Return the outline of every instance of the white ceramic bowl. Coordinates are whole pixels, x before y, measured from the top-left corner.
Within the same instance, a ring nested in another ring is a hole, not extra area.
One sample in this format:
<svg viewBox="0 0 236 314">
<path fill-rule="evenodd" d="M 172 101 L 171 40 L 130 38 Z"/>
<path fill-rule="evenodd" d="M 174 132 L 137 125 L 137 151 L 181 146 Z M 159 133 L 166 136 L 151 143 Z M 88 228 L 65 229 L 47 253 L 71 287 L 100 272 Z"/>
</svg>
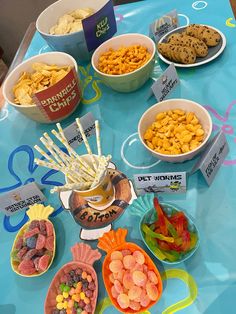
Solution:
<svg viewBox="0 0 236 314">
<path fill-rule="evenodd" d="M 86 42 L 83 30 L 69 34 L 61 35 L 51 35 L 49 32 L 51 27 L 57 24 L 59 18 L 65 14 L 72 11 L 77 9 L 90 8 L 94 9 L 95 12 L 103 7 L 107 1 L 103 0 L 63 0 L 59 0 L 48 7 L 41 13 L 37 19 L 36 23 L 36 27 L 38 31 L 52 49 L 59 51 L 68 53 L 73 56 L 77 60 L 86 61 L 90 60 L 92 53 L 88 51 Z"/>
<path fill-rule="evenodd" d="M 153 155 L 159 159 L 164 161 L 177 163 L 192 159 L 195 156 L 205 148 L 212 131 L 212 122 L 211 118 L 209 114 L 205 108 L 199 104 L 193 101 L 185 99 L 169 99 L 171 100 L 166 100 L 158 103 L 149 108 L 142 116 L 139 122 L 138 127 L 138 133 L 141 141 L 145 148 L 150 151 Z M 149 148 L 146 144 L 143 138 L 144 134 L 147 129 L 155 120 L 155 118 L 158 113 L 170 110 L 174 110 L 175 109 L 181 109 L 187 112 L 194 112 L 196 116 L 199 120 L 205 132 L 205 137 L 203 143 L 195 149 L 189 152 L 181 154 L 175 155 L 167 155 L 159 153 Z"/>
<path fill-rule="evenodd" d="M 19 105 L 14 103 L 14 99 L 13 88 L 17 82 L 20 76 L 24 71 L 28 72 L 33 73 L 32 64 L 36 62 L 40 62 L 50 64 L 55 64 L 59 66 L 63 66 L 68 65 L 73 67 L 74 66 L 77 73 L 77 64 L 74 58 L 69 55 L 65 53 L 57 52 L 49 52 L 34 56 L 24 61 L 15 68 L 12 71 L 7 77 L 3 85 L 3 94 L 5 101 L 11 105 L 17 110 L 21 113 L 29 118 L 38 122 L 45 123 L 50 123 L 59 121 L 65 118 L 70 115 L 63 116 L 59 119 L 55 121 L 50 121 L 42 112 L 36 105 L 26 106 L 28 105 Z M 76 108 L 75 108 L 68 114 L 71 114 Z"/>
<path fill-rule="evenodd" d="M 94 69 L 97 74 L 104 84 L 113 89 L 120 92 L 131 92 L 136 90 L 142 86 L 150 77 L 154 67 L 155 58 L 156 46 L 152 39 L 144 35 L 136 33 L 132 33 L 128 34 L 125 34 L 114 37 L 108 40 L 99 46 L 93 53 L 91 62 Z M 122 46 L 130 46 L 133 45 L 142 45 L 146 47 L 151 55 L 150 60 L 140 68 L 132 72 L 125 74 L 118 75 L 114 75 L 106 74 L 98 70 L 98 61 L 101 54 L 112 48 L 115 50 L 119 49 Z"/>
</svg>

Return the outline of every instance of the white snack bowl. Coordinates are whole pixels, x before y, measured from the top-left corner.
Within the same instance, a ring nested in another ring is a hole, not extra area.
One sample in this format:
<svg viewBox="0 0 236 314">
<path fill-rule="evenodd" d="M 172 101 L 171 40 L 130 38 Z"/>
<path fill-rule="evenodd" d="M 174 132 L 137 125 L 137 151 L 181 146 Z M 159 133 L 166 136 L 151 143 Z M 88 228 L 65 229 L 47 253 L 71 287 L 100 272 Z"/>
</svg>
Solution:
<svg viewBox="0 0 236 314">
<path fill-rule="evenodd" d="M 70 54 L 77 60 L 86 61 L 90 60 L 92 53 L 88 51 L 86 42 L 84 32 L 83 30 L 69 34 L 61 35 L 51 35 L 49 32 L 51 27 L 57 24 L 59 18 L 68 13 L 76 9 L 91 8 L 96 12 L 102 8 L 107 2 L 107 0 L 67 0 L 60 0 L 47 7 L 38 17 L 36 23 L 36 27 L 38 31 L 52 49 Z"/>
<path fill-rule="evenodd" d="M 50 52 L 34 56 L 24 61 L 15 68 L 12 71 L 7 77 L 4 82 L 2 91 L 6 102 L 11 105 L 22 114 L 35 121 L 43 123 L 52 123 L 63 120 L 71 114 L 72 114 L 79 104 L 79 102 L 77 105 L 68 115 L 64 116 L 57 120 L 48 120 L 46 116 L 42 112 L 37 105 L 20 105 L 15 103 L 14 100 L 13 87 L 17 82 L 22 72 L 26 72 L 33 73 L 32 65 L 33 63 L 40 62 L 48 64 L 55 64 L 59 66 L 70 66 L 75 68 L 76 72 L 78 71 L 77 63 L 73 57 L 68 54 L 60 52 Z"/>
<path fill-rule="evenodd" d="M 187 160 L 190 160 L 203 150 L 206 146 L 212 131 L 212 122 L 211 118 L 209 114 L 205 108 L 199 104 L 193 101 L 185 99 L 170 99 L 158 103 L 149 108 L 142 116 L 139 122 L 138 127 L 138 132 L 140 140 L 147 150 L 149 150 L 152 154 L 154 156 L 163 161 L 172 162 L 176 163 L 183 162 Z M 159 153 L 149 148 L 144 141 L 143 136 L 148 127 L 155 121 L 155 118 L 158 113 L 176 109 L 181 109 L 187 112 L 194 112 L 205 132 L 205 137 L 203 142 L 195 149 L 189 152 L 181 154 L 175 155 L 167 155 Z"/>
<path fill-rule="evenodd" d="M 98 76 L 103 82 L 107 86 L 119 92 L 126 92 L 124 93 L 132 92 L 140 88 L 150 77 L 154 67 L 155 59 L 156 46 L 152 39 L 142 34 L 136 33 L 128 33 L 130 34 L 125 34 L 114 37 L 106 41 L 97 48 L 94 52 L 92 56 L 91 62 L 94 69 Z M 100 55 L 112 48 L 115 50 L 119 49 L 122 46 L 126 47 L 132 45 L 141 45 L 146 47 L 151 55 L 150 60 L 142 66 L 136 70 L 132 72 L 125 74 L 117 75 L 107 74 L 102 72 L 98 70 L 98 62 Z"/>
</svg>

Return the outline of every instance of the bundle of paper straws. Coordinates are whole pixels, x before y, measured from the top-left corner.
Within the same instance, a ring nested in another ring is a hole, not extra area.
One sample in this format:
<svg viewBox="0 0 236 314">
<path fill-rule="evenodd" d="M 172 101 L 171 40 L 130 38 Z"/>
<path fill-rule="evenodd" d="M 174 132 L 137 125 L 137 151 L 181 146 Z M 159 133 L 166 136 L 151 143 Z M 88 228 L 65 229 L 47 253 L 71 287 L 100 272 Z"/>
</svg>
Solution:
<svg viewBox="0 0 236 314">
<path fill-rule="evenodd" d="M 58 131 L 54 130 L 51 131 L 54 136 L 64 145 L 68 152 L 67 154 L 57 146 L 46 132 L 42 135 L 45 135 L 39 139 L 51 155 L 47 153 L 37 145 L 33 147 L 46 159 L 43 160 L 36 158 L 34 160 L 36 164 L 62 172 L 67 178 L 70 183 L 68 183 L 63 186 L 54 187 L 51 191 L 51 193 L 72 190 L 87 190 L 96 186 L 104 175 L 107 170 L 108 165 L 111 155 L 106 156 L 102 156 L 100 136 L 100 129 L 98 120 L 95 121 L 96 138 L 98 155 L 97 160 L 95 159 L 82 126 L 79 117 L 76 121 L 88 153 L 90 157 L 91 163 L 87 163 L 84 158 L 77 154 L 73 148 L 69 144 L 65 136 L 60 123 L 56 124 Z"/>
</svg>

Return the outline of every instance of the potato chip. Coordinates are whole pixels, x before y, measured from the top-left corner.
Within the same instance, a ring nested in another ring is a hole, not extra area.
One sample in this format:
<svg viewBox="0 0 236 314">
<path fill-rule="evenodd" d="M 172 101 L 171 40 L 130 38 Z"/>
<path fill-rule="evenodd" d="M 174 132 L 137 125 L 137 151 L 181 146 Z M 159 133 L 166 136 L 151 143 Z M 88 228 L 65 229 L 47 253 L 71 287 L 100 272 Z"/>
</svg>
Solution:
<svg viewBox="0 0 236 314">
<path fill-rule="evenodd" d="M 31 73 L 23 72 L 17 82 L 13 88 L 14 98 L 15 96 L 14 103 L 21 105 L 29 105 L 29 106 L 34 104 L 32 98 L 33 94 L 46 89 L 52 86 L 58 82 L 67 75 L 71 68 L 70 66 L 64 66 L 50 65 L 42 63 L 35 63 L 31 65 L 34 71 L 35 72 Z"/>
<path fill-rule="evenodd" d="M 83 9 L 77 9 L 60 17 L 58 20 L 57 24 L 51 27 L 49 33 L 53 35 L 63 35 L 75 32 L 81 31 L 83 28 L 82 23 L 82 19 L 86 18 L 91 15 L 95 13 L 94 9 L 90 8 L 85 8 Z"/>
</svg>

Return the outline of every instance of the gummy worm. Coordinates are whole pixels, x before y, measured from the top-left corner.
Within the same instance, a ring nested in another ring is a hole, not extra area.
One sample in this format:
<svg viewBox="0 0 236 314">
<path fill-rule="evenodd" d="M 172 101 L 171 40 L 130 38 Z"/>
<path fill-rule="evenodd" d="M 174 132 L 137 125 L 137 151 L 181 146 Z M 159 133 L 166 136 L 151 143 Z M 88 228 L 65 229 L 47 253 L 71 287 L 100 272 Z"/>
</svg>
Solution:
<svg viewBox="0 0 236 314">
<path fill-rule="evenodd" d="M 226 26 L 231 27 L 236 27 L 236 24 L 235 23 L 231 23 L 231 21 L 234 19 L 232 18 L 228 18 L 226 21 Z"/>
<path fill-rule="evenodd" d="M 101 90 L 100 89 L 97 84 L 101 82 L 100 80 L 96 81 L 93 81 L 92 83 L 92 87 L 95 92 L 96 93 L 94 97 L 90 99 L 85 99 L 83 96 L 82 100 L 82 103 L 85 104 L 90 104 L 100 99 L 102 94 Z M 83 93 L 85 89 L 91 80 L 92 77 L 89 77 L 85 80 L 85 84 L 83 88 Z"/>
<path fill-rule="evenodd" d="M 107 308 L 113 305 L 112 304 L 112 303 L 109 297 L 105 297 L 107 298 L 103 298 L 98 304 L 95 311 L 95 314 L 103 314 L 103 313 L 105 310 Z"/>
<path fill-rule="evenodd" d="M 162 280 L 177 278 L 181 280 L 188 286 L 189 290 L 189 294 L 187 297 L 180 301 L 170 306 L 161 313 L 163 314 L 171 314 L 183 309 L 191 305 L 195 300 L 197 296 L 198 292 L 197 284 L 196 283 L 192 276 L 185 271 L 184 270 L 176 269 L 171 269 L 167 270 L 161 274 Z"/>
</svg>

